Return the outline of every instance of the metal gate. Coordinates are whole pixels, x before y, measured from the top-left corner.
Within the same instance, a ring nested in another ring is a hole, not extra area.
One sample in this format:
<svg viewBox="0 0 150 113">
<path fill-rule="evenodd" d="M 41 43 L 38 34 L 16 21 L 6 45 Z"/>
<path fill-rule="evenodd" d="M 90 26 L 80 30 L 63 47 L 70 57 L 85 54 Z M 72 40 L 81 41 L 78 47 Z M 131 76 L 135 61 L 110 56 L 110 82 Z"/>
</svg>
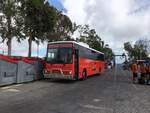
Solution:
<svg viewBox="0 0 150 113">
<path fill-rule="evenodd" d="M 17 77 L 17 83 L 29 82 L 34 80 L 35 78 L 36 73 L 35 68 L 33 64 L 31 64 L 21 61 L 18 62 Z"/>
<path fill-rule="evenodd" d="M 17 73 L 17 65 L 18 64 L 14 63 L 8 61 L 2 60 L 0 58 L 0 86 L 4 85 L 8 85 L 11 84 L 16 83 L 16 77 L 17 79 L 16 75 L 17 77 L 16 71 Z"/>
<path fill-rule="evenodd" d="M 39 80 L 45 77 L 43 75 L 43 70 L 44 66 L 42 62 L 40 61 L 35 61 L 34 64 L 36 73 L 35 80 Z"/>
</svg>

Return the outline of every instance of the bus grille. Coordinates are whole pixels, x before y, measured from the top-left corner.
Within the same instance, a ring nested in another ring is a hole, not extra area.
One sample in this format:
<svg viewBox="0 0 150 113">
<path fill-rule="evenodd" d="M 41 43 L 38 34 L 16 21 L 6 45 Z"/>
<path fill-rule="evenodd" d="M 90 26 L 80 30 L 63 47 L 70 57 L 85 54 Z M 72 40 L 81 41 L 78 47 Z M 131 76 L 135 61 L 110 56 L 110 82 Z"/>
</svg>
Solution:
<svg viewBox="0 0 150 113">
<path fill-rule="evenodd" d="M 60 70 L 52 70 L 52 73 L 59 74 L 61 74 Z"/>
<path fill-rule="evenodd" d="M 69 71 L 63 71 L 63 74 L 66 75 L 70 75 Z"/>
</svg>

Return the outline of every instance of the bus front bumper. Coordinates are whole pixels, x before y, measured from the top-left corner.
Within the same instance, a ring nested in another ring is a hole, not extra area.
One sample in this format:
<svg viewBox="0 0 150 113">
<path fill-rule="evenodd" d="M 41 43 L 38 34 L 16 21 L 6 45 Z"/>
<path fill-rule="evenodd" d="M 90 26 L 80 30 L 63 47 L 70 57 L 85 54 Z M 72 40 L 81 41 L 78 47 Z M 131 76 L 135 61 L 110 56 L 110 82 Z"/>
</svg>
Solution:
<svg viewBox="0 0 150 113">
<path fill-rule="evenodd" d="M 48 78 L 57 79 L 62 79 L 71 80 L 75 80 L 73 76 L 71 75 L 66 75 L 58 74 L 52 73 L 54 74 L 44 74 L 44 78 Z"/>
</svg>

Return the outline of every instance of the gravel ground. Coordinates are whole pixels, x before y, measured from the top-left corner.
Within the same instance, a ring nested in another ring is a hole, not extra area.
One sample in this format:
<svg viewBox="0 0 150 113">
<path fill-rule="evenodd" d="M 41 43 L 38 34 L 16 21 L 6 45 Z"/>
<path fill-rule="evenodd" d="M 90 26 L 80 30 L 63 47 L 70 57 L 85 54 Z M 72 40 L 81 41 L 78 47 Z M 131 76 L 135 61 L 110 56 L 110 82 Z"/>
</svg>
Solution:
<svg viewBox="0 0 150 113">
<path fill-rule="evenodd" d="M 134 84 L 132 84 L 131 80 L 131 76 L 129 72 L 121 70 L 121 68 L 117 68 L 112 70 L 107 70 L 103 75 L 91 77 L 84 81 L 77 81 L 77 82 L 62 80 L 45 80 L 28 83 L 9 86 L 3 87 L 0 88 L 0 113 L 150 113 L 150 86 Z"/>
</svg>

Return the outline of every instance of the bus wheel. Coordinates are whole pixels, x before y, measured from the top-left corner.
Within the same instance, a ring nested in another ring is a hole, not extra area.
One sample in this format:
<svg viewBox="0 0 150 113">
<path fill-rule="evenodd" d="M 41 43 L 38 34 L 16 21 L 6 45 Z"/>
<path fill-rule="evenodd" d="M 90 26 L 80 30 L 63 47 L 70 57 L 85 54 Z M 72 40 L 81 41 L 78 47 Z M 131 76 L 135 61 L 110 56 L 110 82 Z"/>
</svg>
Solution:
<svg viewBox="0 0 150 113">
<path fill-rule="evenodd" d="M 87 78 L 87 74 L 85 68 L 82 73 L 82 80 L 86 80 Z"/>
</svg>

